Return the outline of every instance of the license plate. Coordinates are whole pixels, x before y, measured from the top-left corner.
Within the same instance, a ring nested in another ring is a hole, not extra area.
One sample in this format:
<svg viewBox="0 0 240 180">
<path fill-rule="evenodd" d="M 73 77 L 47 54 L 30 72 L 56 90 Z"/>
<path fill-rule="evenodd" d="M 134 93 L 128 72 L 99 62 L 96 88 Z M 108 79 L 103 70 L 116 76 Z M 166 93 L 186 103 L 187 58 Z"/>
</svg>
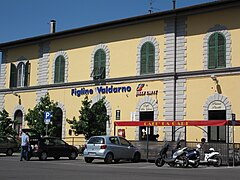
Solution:
<svg viewBox="0 0 240 180">
<path fill-rule="evenodd" d="M 89 152 L 88 155 L 93 156 L 97 154 L 93 152 Z"/>
</svg>

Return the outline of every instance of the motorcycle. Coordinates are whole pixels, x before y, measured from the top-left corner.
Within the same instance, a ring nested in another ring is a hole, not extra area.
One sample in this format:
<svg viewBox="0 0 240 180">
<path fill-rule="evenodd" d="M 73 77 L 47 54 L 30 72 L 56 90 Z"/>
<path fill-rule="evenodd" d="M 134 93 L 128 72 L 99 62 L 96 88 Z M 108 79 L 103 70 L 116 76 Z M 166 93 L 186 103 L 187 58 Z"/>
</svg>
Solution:
<svg viewBox="0 0 240 180">
<path fill-rule="evenodd" d="M 167 153 L 169 149 L 169 143 L 165 143 L 163 147 L 160 151 L 158 155 L 155 160 L 155 165 L 158 167 L 162 167 L 166 162 L 169 166 L 173 167 L 177 165 L 178 165 L 182 167 L 188 167 L 189 162 L 187 157 L 186 155 L 186 151 L 187 147 L 181 148 L 179 148 L 179 143 L 174 151 L 171 157 L 169 157 L 168 158 Z"/>
<path fill-rule="evenodd" d="M 198 149 L 187 149 L 186 152 L 186 157 L 188 158 L 189 162 L 189 163 L 193 168 L 197 168 L 200 164 L 200 153 Z"/>
<path fill-rule="evenodd" d="M 203 160 L 200 160 L 200 164 L 205 164 L 209 166 L 209 165 L 213 165 L 215 167 L 219 167 L 222 163 L 222 161 L 221 154 L 213 148 L 209 148 L 209 150 L 204 152 L 202 153 L 204 153 L 204 157 Z M 197 147 L 200 149 L 201 147 L 198 143 Z"/>
</svg>

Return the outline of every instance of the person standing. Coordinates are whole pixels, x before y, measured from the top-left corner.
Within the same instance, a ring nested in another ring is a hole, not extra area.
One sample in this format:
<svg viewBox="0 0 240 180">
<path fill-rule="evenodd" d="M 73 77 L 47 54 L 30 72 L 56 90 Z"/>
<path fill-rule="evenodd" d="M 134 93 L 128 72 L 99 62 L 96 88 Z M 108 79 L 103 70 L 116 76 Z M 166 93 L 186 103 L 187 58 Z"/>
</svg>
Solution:
<svg viewBox="0 0 240 180">
<path fill-rule="evenodd" d="M 20 161 L 22 161 L 25 156 L 26 161 L 27 159 L 28 161 L 28 150 L 29 140 L 29 136 L 23 131 L 22 130 L 21 143 L 21 154 Z"/>
</svg>

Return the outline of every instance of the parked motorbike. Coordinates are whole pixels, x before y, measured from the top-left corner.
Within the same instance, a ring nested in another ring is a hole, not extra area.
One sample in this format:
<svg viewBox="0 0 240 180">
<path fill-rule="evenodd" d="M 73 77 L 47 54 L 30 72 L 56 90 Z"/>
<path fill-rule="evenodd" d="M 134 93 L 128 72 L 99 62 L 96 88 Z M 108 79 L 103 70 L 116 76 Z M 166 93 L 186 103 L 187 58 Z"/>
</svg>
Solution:
<svg viewBox="0 0 240 180">
<path fill-rule="evenodd" d="M 188 158 L 189 162 L 189 163 L 193 168 L 197 168 L 200 164 L 200 153 L 198 149 L 187 149 L 186 152 L 186 157 Z"/>
<path fill-rule="evenodd" d="M 169 143 L 165 143 L 163 147 L 160 151 L 158 155 L 155 160 L 155 165 L 158 167 L 162 167 L 166 162 L 169 166 L 173 167 L 177 165 L 181 166 L 182 167 L 188 167 L 189 162 L 187 157 L 186 155 L 186 151 L 187 147 L 182 148 L 178 148 L 178 144 L 177 147 L 174 151 L 171 157 L 169 157 L 168 158 L 167 153 L 169 149 Z"/>
<path fill-rule="evenodd" d="M 200 164 L 212 165 L 216 167 L 219 167 L 222 163 L 222 161 L 221 154 L 213 148 L 209 148 L 209 150 L 204 152 L 202 153 L 204 153 L 204 157 L 203 160 L 200 160 Z M 200 149 L 201 147 L 198 143 L 197 147 Z"/>
</svg>

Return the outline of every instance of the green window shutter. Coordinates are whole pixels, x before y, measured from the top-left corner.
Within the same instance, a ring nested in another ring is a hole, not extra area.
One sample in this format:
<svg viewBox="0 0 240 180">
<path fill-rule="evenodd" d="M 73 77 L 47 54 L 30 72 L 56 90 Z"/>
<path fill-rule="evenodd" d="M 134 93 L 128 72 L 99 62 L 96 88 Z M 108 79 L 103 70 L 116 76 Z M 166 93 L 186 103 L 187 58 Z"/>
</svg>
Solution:
<svg viewBox="0 0 240 180">
<path fill-rule="evenodd" d="M 218 33 L 218 67 L 226 67 L 226 53 L 225 38 L 222 34 Z"/>
<path fill-rule="evenodd" d="M 155 49 L 153 44 L 152 43 L 148 43 L 148 73 L 155 73 Z"/>
<path fill-rule="evenodd" d="M 29 86 L 30 84 L 30 64 L 28 60 L 25 66 L 25 73 L 24 86 Z"/>
<path fill-rule="evenodd" d="M 210 69 L 217 68 L 226 67 L 226 51 L 225 36 L 220 33 L 215 33 L 211 35 L 209 39 L 209 45 L 208 43 L 209 48 L 208 55 L 208 68 Z"/>
<path fill-rule="evenodd" d="M 140 74 L 146 74 L 147 72 L 146 65 L 147 67 L 147 47 L 146 43 L 142 46 L 141 51 L 141 55 L 140 70 Z"/>
<path fill-rule="evenodd" d="M 10 88 L 15 87 L 17 87 L 17 67 L 15 65 L 11 63 L 10 78 Z"/>
<path fill-rule="evenodd" d="M 94 73 L 93 75 L 94 79 L 105 79 L 105 75 L 106 63 L 106 52 L 105 54 L 104 50 L 101 49 L 97 50 L 97 51 L 94 56 Z"/>
<path fill-rule="evenodd" d="M 59 81 L 59 58 L 58 56 L 55 62 L 55 70 L 54 79 L 54 83 L 58 83 Z"/>
<path fill-rule="evenodd" d="M 215 51 L 216 52 L 215 40 L 215 36 L 214 34 L 210 36 L 209 40 L 208 49 L 209 47 L 208 58 L 208 68 L 211 69 L 216 68 L 216 57 L 217 59 L 216 55 Z"/>
<path fill-rule="evenodd" d="M 63 56 L 61 56 L 60 65 L 60 82 L 66 82 L 64 81 L 65 79 L 65 60 Z"/>
<path fill-rule="evenodd" d="M 55 70 L 54 79 L 54 83 L 60 83 L 64 82 L 65 76 L 65 58 L 62 56 L 58 56 L 55 62 Z"/>
<path fill-rule="evenodd" d="M 150 74 L 155 73 L 155 48 L 153 44 L 149 42 L 145 42 L 147 43 L 144 43 L 141 49 L 141 57 L 140 70 L 140 74 Z"/>
</svg>

